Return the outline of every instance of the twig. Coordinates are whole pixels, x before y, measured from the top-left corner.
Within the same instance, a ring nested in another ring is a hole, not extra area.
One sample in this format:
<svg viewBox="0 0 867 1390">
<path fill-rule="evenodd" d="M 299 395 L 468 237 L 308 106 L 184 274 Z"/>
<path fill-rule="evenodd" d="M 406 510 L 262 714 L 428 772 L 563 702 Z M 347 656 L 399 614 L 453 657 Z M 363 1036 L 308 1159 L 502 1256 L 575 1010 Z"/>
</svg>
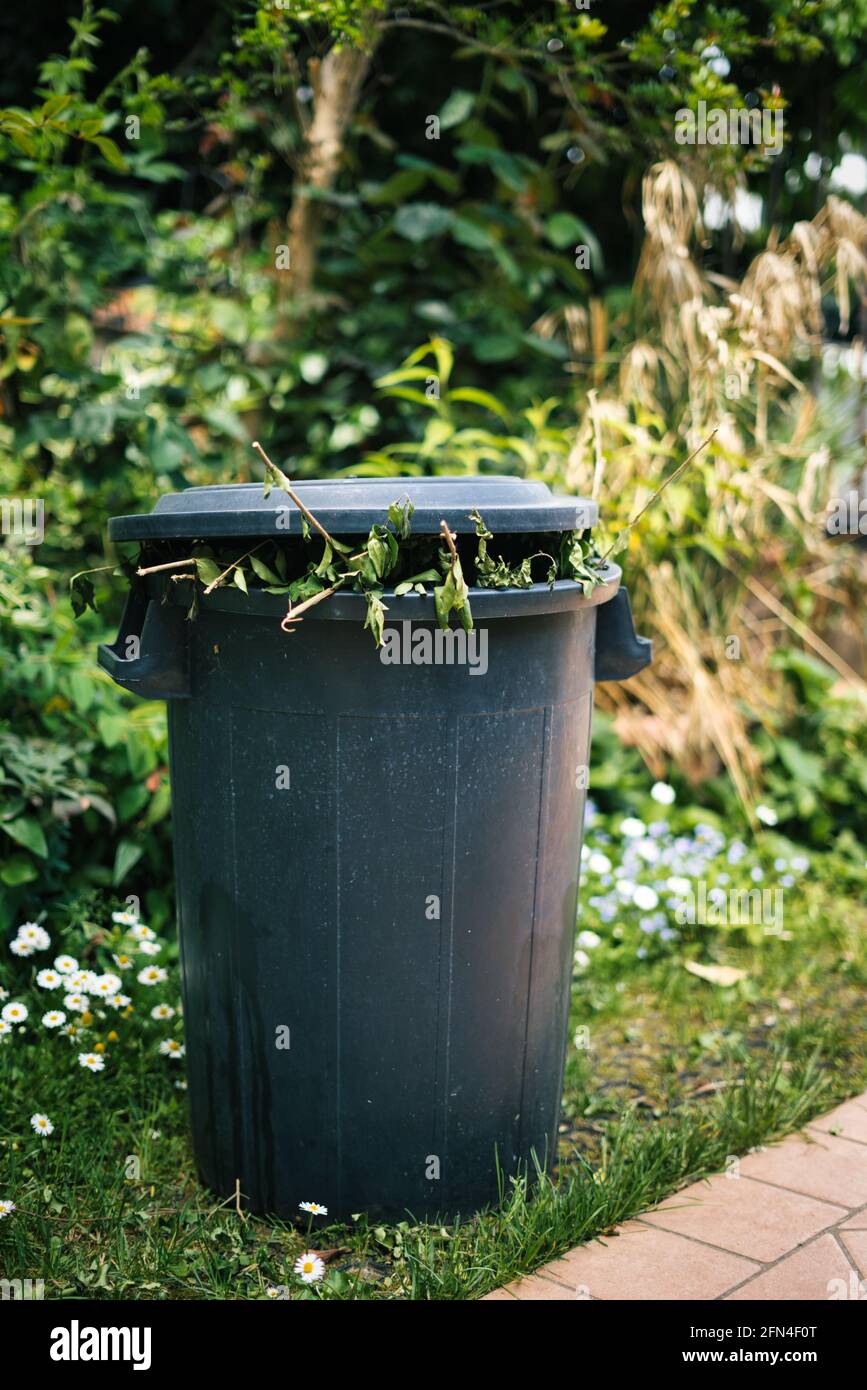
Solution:
<svg viewBox="0 0 867 1390">
<path fill-rule="evenodd" d="M 280 479 L 279 486 L 290 498 L 298 508 L 309 524 L 313 526 L 334 549 L 334 541 L 327 531 L 308 509 L 292 489 L 286 475 L 271 461 L 258 441 L 253 441 L 252 446 L 259 454 L 268 468 L 276 478 Z"/>
<path fill-rule="evenodd" d="M 240 565 L 246 559 L 257 550 L 267 543 L 263 540 L 231 564 L 210 583 L 204 590 L 204 595 L 208 595 L 221 583 L 223 579 Z"/>
<path fill-rule="evenodd" d="M 142 576 L 157 572 L 189 566 L 195 566 L 196 560 L 192 558 L 163 563 L 148 567 L 138 567 L 135 574 Z"/>
<path fill-rule="evenodd" d="M 281 629 L 286 632 L 291 630 L 288 624 L 300 620 L 300 616 L 303 612 L 328 598 L 351 576 L 347 574 L 343 576 L 330 587 L 319 592 L 306 600 L 295 609 L 291 608 L 291 599 L 289 609 L 281 622 Z"/>
<path fill-rule="evenodd" d="M 619 542 L 621 537 L 633 528 L 643 515 L 669 485 L 676 480 L 687 467 L 710 442 L 718 432 L 719 426 L 716 426 L 702 442 L 674 471 L 659 487 L 639 511 L 618 534 L 616 538 L 600 558 L 600 562 L 604 562 L 615 547 Z"/>
<path fill-rule="evenodd" d="M 445 519 L 442 519 L 440 525 L 441 529 L 446 541 L 452 557 L 452 570 L 458 561 L 458 554 L 454 542 L 454 538 L 447 525 Z"/>
</svg>

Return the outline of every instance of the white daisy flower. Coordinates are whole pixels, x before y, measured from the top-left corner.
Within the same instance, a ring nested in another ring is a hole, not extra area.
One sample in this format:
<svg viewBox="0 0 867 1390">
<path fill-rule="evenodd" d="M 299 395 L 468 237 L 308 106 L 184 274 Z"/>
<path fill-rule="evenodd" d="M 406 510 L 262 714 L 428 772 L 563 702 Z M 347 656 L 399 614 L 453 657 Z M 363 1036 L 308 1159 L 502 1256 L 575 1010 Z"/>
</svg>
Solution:
<svg viewBox="0 0 867 1390">
<path fill-rule="evenodd" d="M 323 1278 L 325 1271 L 325 1267 L 321 1258 L 313 1252 L 305 1252 L 295 1261 L 294 1270 L 305 1283 L 317 1282 Z"/>
<path fill-rule="evenodd" d="M 117 994 L 105 1000 L 109 1006 L 115 1009 L 120 1009 L 128 1007 L 131 1002 L 130 997 L 122 994 Z"/>
<path fill-rule="evenodd" d="M 78 970 L 78 961 L 70 955 L 62 954 L 55 958 L 54 965 L 55 969 L 60 973 L 64 975 L 70 975 Z"/>
<path fill-rule="evenodd" d="M 132 927 L 129 935 L 139 942 L 144 941 L 151 941 L 155 939 L 155 933 L 148 927 L 142 923 L 138 923 Z"/>
<path fill-rule="evenodd" d="M 131 967 L 134 963 L 133 959 L 130 955 L 121 953 L 122 954 L 115 954 L 111 957 L 120 970 L 125 970 Z"/>
<path fill-rule="evenodd" d="M 137 978 L 138 982 L 147 985 L 153 985 L 165 982 L 167 978 L 167 972 L 164 968 L 152 965 L 144 968 L 138 972 Z"/>
<path fill-rule="evenodd" d="M 8 999 L 9 995 L 9 991 L 4 988 L 0 987 L 0 1001 Z"/>
<path fill-rule="evenodd" d="M 0 1200 L 0 1219 L 4 1218 L 11 1214 L 16 1208 L 15 1203 L 9 1200 Z"/>
<path fill-rule="evenodd" d="M 327 1215 L 328 1208 L 316 1202 L 302 1202 L 298 1204 L 300 1209 L 315 1215 Z"/>
<path fill-rule="evenodd" d="M 120 977 L 112 973 L 107 973 L 97 977 L 95 984 L 94 993 L 104 996 L 110 996 L 115 994 L 121 989 L 122 983 Z"/>
<path fill-rule="evenodd" d="M 81 1066 L 94 1072 L 98 1072 L 103 1070 L 105 1065 L 104 1058 L 97 1053 L 78 1053 L 78 1059 Z"/>
<path fill-rule="evenodd" d="M 155 1005 L 151 1010 L 150 1016 L 156 1020 L 172 1018 L 175 1014 L 175 1009 L 167 1003 Z"/>
<path fill-rule="evenodd" d="M 632 899 L 634 905 L 645 911 L 651 911 L 658 905 L 659 899 L 657 893 L 650 887 L 646 885 L 638 885 L 635 889 Z"/>
<path fill-rule="evenodd" d="M 25 958 L 33 954 L 35 949 L 32 944 L 20 938 L 15 938 L 10 944 L 9 950 L 15 955 L 21 958 Z"/>
<path fill-rule="evenodd" d="M 588 861 L 588 868 L 595 873 L 602 875 L 608 873 L 611 868 L 611 861 L 605 854 L 599 851 L 595 851 L 590 854 Z"/>
<path fill-rule="evenodd" d="M 168 1039 L 160 1042 L 159 1047 L 159 1054 L 165 1056 L 170 1056 L 177 1059 L 183 1058 L 185 1054 L 185 1047 L 180 1043 L 173 1039 Z"/>
<path fill-rule="evenodd" d="M 691 891 L 691 881 L 685 877 L 673 875 L 666 880 L 666 885 L 671 892 L 678 894 L 684 894 Z"/>
<path fill-rule="evenodd" d="M 3 1037 L 12 1033 L 12 1025 L 4 1020 L 0 1019 L 0 1037 Z"/>
<path fill-rule="evenodd" d="M 650 796 L 658 803 L 664 805 L 670 805 L 674 803 L 676 799 L 676 794 L 675 789 L 668 784 L 661 782 L 656 782 L 651 789 Z"/>
<path fill-rule="evenodd" d="M 50 942 L 50 938 L 45 930 L 36 923 L 30 922 L 19 927 L 17 931 L 17 939 L 24 941 L 37 950 L 46 949 Z"/>
<path fill-rule="evenodd" d="M 138 953 L 150 956 L 156 956 L 162 949 L 162 944 L 155 941 L 142 941 L 138 947 Z"/>
<path fill-rule="evenodd" d="M 64 996 L 64 1003 L 67 1008 L 75 1012 L 85 1013 L 89 1007 L 89 999 L 86 995 L 76 992 L 71 992 Z"/>
<path fill-rule="evenodd" d="M 3 1007 L 2 1012 L 2 1019 L 8 1023 L 13 1024 L 23 1023 L 28 1018 L 28 1011 L 25 1005 L 18 1001 L 12 1001 Z"/>
<path fill-rule="evenodd" d="M 778 820 L 777 813 L 771 808 L 763 804 L 756 806 L 756 817 L 765 825 L 771 827 L 777 824 Z"/>
<path fill-rule="evenodd" d="M 638 855 L 645 862 L 651 864 L 658 862 L 661 852 L 656 842 L 648 837 L 638 842 L 635 847 Z"/>
<path fill-rule="evenodd" d="M 66 1016 L 64 1012 L 57 1010 L 50 1010 L 43 1015 L 41 1020 L 43 1025 L 48 1028 L 56 1028 L 62 1026 L 66 1020 Z"/>
<path fill-rule="evenodd" d="M 646 833 L 646 828 L 644 824 L 640 819 L 633 817 L 627 817 L 621 822 L 620 829 L 621 834 L 629 838 L 643 838 Z"/>
<path fill-rule="evenodd" d="M 53 989 L 58 987 L 64 983 L 63 977 L 55 970 L 47 968 L 39 971 L 36 978 L 37 984 L 44 989 Z"/>
<path fill-rule="evenodd" d="M 136 927 L 138 920 L 137 915 L 130 911 L 126 910 L 125 911 L 113 912 L 111 915 L 111 919 L 115 924 L 127 927 Z"/>
<path fill-rule="evenodd" d="M 70 973 L 68 979 L 68 987 L 73 990 L 83 992 L 90 978 L 91 972 L 85 969 L 78 969 Z"/>
<path fill-rule="evenodd" d="M 30 1117 L 30 1123 L 35 1132 L 41 1136 L 46 1137 L 52 1134 L 54 1130 L 53 1124 L 47 1116 L 43 1114 L 37 1113 Z"/>
<path fill-rule="evenodd" d="M 577 943 L 579 947 L 587 949 L 593 949 L 597 947 L 601 944 L 602 939 L 598 934 L 591 930 L 582 930 L 577 937 Z"/>
</svg>

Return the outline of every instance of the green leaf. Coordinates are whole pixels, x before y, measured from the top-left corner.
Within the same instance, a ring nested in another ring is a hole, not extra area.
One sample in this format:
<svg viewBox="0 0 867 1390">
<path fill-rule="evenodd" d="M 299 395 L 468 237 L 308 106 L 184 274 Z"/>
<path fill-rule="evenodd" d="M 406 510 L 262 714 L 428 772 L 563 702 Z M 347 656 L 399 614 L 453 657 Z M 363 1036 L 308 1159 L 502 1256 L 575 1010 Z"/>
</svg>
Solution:
<svg viewBox="0 0 867 1390">
<path fill-rule="evenodd" d="M 395 215 L 394 229 L 397 233 L 413 243 L 419 244 L 443 233 L 449 226 L 452 215 L 449 209 L 435 203 L 408 203 L 401 207 Z"/>
<path fill-rule="evenodd" d="M 273 585 L 280 585 L 282 581 L 280 576 L 256 555 L 249 556 L 251 568 L 257 576 L 268 584 Z"/>
<path fill-rule="evenodd" d="M 817 788 L 821 785 L 824 771 L 824 763 L 819 755 L 804 748 L 792 739 L 781 737 L 776 740 L 776 747 L 781 760 L 797 783 L 810 788 Z"/>
<path fill-rule="evenodd" d="M 96 613 L 95 592 L 94 585 L 85 573 L 79 573 L 71 577 L 69 584 L 70 601 L 75 619 L 81 618 L 89 606 Z"/>
<path fill-rule="evenodd" d="M 414 588 L 416 592 L 425 593 L 424 584 L 437 582 L 441 577 L 439 572 L 434 569 L 429 569 L 412 576 L 396 585 L 394 589 L 395 596 L 402 596 Z"/>
<path fill-rule="evenodd" d="M 382 644 L 385 613 L 388 611 L 381 601 L 381 591 L 368 591 L 365 595 L 367 603 L 367 612 L 364 624 L 365 629 L 369 628 L 373 635 L 376 647 L 379 648 Z"/>
<path fill-rule="evenodd" d="M 146 787 L 140 784 L 126 787 L 117 798 L 117 814 L 121 821 L 131 820 L 150 800 L 150 795 Z"/>
<path fill-rule="evenodd" d="M 32 159 L 37 153 L 37 146 L 35 141 L 28 135 L 22 131 L 17 129 L 12 129 L 5 132 L 7 136 L 20 151 Z"/>
<path fill-rule="evenodd" d="M 314 570 L 314 574 L 319 578 L 324 578 L 328 569 L 332 565 L 333 555 L 333 547 L 329 542 L 325 542 L 322 557 L 319 563 Z"/>
<path fill-rule="evenodd" d="M 450 231 L 453 238 L 459 244 L 475 250 L 492 250 L 496 244 L 496 240 L 488 228 L 468 218 L 456 214 L 452 220 Z"/>
<path fill-rule="evenodd" d="M 472 112 L 475 102 L 475 94 L 469 90 L 457 89 L 450 94 L 438 112 L 441 130 L 446 130 L 454 127 L 466 120 Z"/>
<path fill-rule="evenodd" d="M 96 723 L 99 734 L 103 744 L 107 748 L 112 748 L 118 745 L 123 739 L 126 731 L 125 720 L 116 715 L 112 715 L 105 711 L 101 711 L 97 716 Z"/>
<path fill-rule="evenodd" d="M 105 136 L 93 137 L 92 142 L 111 166 L 120 171 L 126 172 L 127 164 L 116 144 L 109 138 Z"/>
<path fill-rule="evenodd" d="M 221 575 L 221 569 L 214 561 L 205 557 L 197 557 L 195 562 L 198 579 L 206 586 L 214 582 Z"/>
<path fill-rule="evenodd" d="M 452 611 L 456 611 L 463 627 L 467 632 L 472 631 L 473 623 L 469 600 L 469 593 L 459 559 L 452 559 L 443 583 L 434 588 L 435 611 L 440 628 L 448 627 L 449 616 Z"/>
<path fill-rule="evenodd" d="M 477 404 L 494 413 L 504 420 L 508 420 L 508 410 L 490 393 L 480 389 L 468 387 L 461 387 L 449 392 L 449 401 L 465 401 Z"/>
<path fill-rule="evenodd" d="M 367 201 L 375 206 L 390 203 L 400 203 L 413 194 L 427 181 L 427 171 L 416 169 L 402 169 L 367 194 Z"/>
<path fill-rule="evenodd" d="M 48 848 L 42 828 L 36 819 L 24 816 L 8 822 L 0 822 L 0 829 L 4 830 L 14 841 L 43 859 L 48 857 Z"/>
<path fill-rule="evenodd" d="M 405 497 L 390 504 L 388 508 L 388 518 L 401 540 L 405 540 L 409 538 L 411 531 L 411 523 L 415 508 L 409 497 Z"/>
<path fill-rule="evenodd" d="M 32 860 L 23 855 L 14 855 L 3 863 L 0 867 L 0 878 L 7 886 L 14 887 L 35 880 L 39 875 L 39 870 Z"/>
<path fill-rule="evenodd" d="M 69 676 L 69 687 L 73 702 L 79 713 L 85 713 L 92 703 L 95 695 L 95 687 L 93 682 L 85 672 L 80 670 L 73 670 Z"/>
<path fill-rule="evenodd" d="M 598 272 L 603 269 L 603 257 L 600 243 L 593 232 L 584 221 L 568 212 L 556 212 L 545 221 L 545 236 L 560 251 L 586 244 L 589 252 L 590 263 L 594 271 Z"/>
<path fill-rule="evenodd" d="M 248 594 L 248 590 L 247 581 L 242 567 L 239 565 L 234 569 L 233 576 L 233 582 L 244 594 Z"/>
<path fill-rule="evenodd" d="M 68 94 L 55 94 L 46 101 L 41 109 L 40 115 L 43 120 L 51 120 L 56 118 L 61 112 L 69 107 L 74 102 L 74 95 Z M 102 125 L 102 117 L 99 117 L 99 129 Z"/>
<path fill-rule="evenodd" d="M 139 844 L 127 839 L 122 839 L 118 844 L 115 856 L 112 881 L 114 886 L 118 886 L 129 872 L 142 857 L 143 851 Z"/>
</svg>

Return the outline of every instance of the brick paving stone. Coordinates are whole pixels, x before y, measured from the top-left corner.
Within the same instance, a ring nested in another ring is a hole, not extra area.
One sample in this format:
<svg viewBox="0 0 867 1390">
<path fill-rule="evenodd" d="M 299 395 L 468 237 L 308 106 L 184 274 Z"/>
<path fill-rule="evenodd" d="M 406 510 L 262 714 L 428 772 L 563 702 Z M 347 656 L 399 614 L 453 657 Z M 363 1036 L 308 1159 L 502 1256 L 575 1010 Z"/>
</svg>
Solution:
<svg viewBox="0 0 867 1390">
<path fill-rule="evenodd" d="M 760 1152 L 748 1155 L 739 1162 L 742 1176 L 760 1180 L 849 1208 L 867 1203 L 867 1146 L 824 1133 L 817 1133 L 808 1138 L 794 1135 Z"/>
<path fill-rule="evenodd" d="M 845 1221 L 840 1223 L 840 1229 L 847 1230 L 867 1230 L 867 1206 L 859 1211 L 850 1214 Z"/>
<path fill-rule="evenodd" d="M 832 1132 L 850 1140 L 867 1144 L 867 1093 L 844 1103 L 828 1114 L 810 1122 L 808 1129 L 812 1131 L 816 1130 L 827 1133 Z"/>
<path fill-rule="evenodd" d="M 844 1248 L 863 1278 L 867 1279 L 867 1230 L 848 1229 L 844 1227 L 839 1229 L 838 1236 Z"/>
<path fill-rule="evenodd" d="M 712 1249 L 636 1220 L 620 1228 L 618 1236 L 577 1248 L 545 1267 L 545 1272 L 571 1288 L 572 1296 L 604 1300 L 713 1299 L 758 1270 L 758 1265 L 725 1251 Z"/>
<path fill-rule="evenodd" d="M 490 1293 L 481 1301 L 644 1300 L 795 1300 L 867 1299 L 867 1092 L 807 1125 L 806 1131 L 740 1160 L 738 1177 L 721 1174 L 687 1187 L 603 1240 L 580 1246 L 531 1275 Z"/>
<path fill-rule="evenodd" d="M 833 1292 L 847 1297 L 852 1283 L 853 1266 L 831 1234 L 825 1234 L 793 1253 L 785 1257 L 771 1268 L 757 1275 L 739 1288 L 726 1296 L 726 1301 L 761 1300 L 828 1300 Z"/>
<path fill-rule="evenodd" d="M 788 1253 L 840 1219 L 846 1213 L 840 1207 L 780 1188 L 772 1191 L 767 1185 L 743 1176 L 735 1179 L 717 1175 L 706 1182 L 697 1183 L 666 1200 L 661 1206 L 643 1215 L 641 1220 L 756 1260 L 770 1262 Z"/>
<path fill-rule="evenodd" d="M 514 1301 L 539 1301 L 574 1300 L 574 1293 L 559 1283 L 547 1278 L 540 1277 L 541 1271 L 535 1275 L 516 1280 L 495 1292 L 504 1293 Z"/>
</svg>

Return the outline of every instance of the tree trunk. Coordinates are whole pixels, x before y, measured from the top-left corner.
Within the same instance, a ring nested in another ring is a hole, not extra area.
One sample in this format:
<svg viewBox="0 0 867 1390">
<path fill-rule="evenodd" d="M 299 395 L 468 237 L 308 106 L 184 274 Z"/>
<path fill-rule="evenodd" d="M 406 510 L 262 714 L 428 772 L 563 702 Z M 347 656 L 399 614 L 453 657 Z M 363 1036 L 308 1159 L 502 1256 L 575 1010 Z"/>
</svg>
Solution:
<svg viewBox="0 0 867 1390">
<path fill-rule="evenodd" d="M 297 186 L 288 219 L 289 275 L 283 280 L 296 302 L 309 299 L 314 287 L 319 234 L 323 203 L 310 190 L 327 192 L 333 187 L 338 171 L 347 129 L 356 109 L 361 87 L 370 64 L 371 52 L 346 45 L 331 50 L 321 59 L 311 60 L 309 68 L 313 97 L 313 115 L 307 131 L 297 177 Z"/>
</svg>

